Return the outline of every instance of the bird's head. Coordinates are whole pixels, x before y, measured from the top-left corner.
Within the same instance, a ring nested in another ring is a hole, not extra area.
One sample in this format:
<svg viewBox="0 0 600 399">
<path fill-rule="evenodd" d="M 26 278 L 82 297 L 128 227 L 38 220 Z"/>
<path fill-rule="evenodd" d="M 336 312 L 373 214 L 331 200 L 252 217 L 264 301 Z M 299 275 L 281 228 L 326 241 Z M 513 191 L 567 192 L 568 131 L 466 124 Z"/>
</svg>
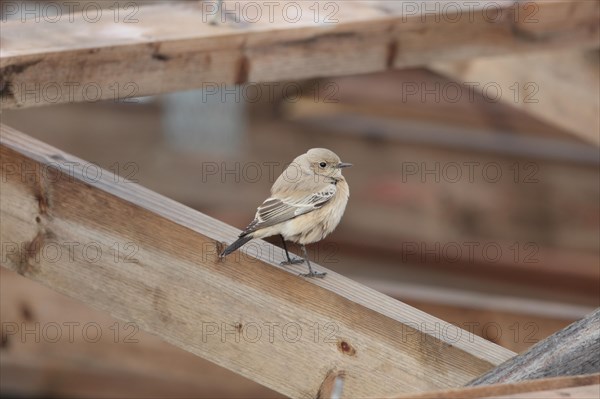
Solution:
<svg viewBox="0 0 600 399">
<path fill-rule="evenodd" d="M 327 149 L 321 148 L 312 148 L 304 156 L 305 166 L 316 175 L 335 178 L 339 178 L 342 176 L 341 169 L 352 166 L 350 163 L 343 163 L 335 153 Z"/>
</svg>

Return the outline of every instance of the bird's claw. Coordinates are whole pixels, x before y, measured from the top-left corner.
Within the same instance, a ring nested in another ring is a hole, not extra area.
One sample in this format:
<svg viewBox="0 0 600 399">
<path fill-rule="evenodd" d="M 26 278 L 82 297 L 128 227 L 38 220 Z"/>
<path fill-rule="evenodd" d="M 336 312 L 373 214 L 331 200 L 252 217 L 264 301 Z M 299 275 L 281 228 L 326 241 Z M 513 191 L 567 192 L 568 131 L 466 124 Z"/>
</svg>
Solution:
<svg viewBox="0 0 600 399">
<path fill-rule="evenodd" d="M 283 266 L 293 265 L 300 264 L 304 263 L 304 259 L 298 258 L 292 258 L 285 261 L 280 262 L 280 265 Z"/>
<path fill-rule="evenodd" d="M 311 273 L 299 274 L 299 276 L 309 278 L 323 278 L 328 274 L 325 272 L 321 273 L 315 272 L 309 272 Z"/>
</svg>

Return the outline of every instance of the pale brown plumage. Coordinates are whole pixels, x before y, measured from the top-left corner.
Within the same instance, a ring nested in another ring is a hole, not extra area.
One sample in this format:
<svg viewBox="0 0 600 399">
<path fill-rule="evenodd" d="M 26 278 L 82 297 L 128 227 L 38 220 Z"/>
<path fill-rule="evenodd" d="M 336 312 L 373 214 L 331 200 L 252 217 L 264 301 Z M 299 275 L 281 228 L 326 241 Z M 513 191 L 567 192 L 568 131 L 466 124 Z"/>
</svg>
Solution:
<svg viewBox="0 0 600 399">
<path fill-rule="evenodd" d="M 322 240 L 337 227 L 345 210 L 349 195 L 349 187 L 340 170 L 352 164 L 342 163 L 336 154 L 327 149 L 315 148 L 297 157 L 279 177 L 271 189 L 271 196 L 259 206 L 254 219 L 240 235 L 238 239 L 222 252 L 220 256 L 223 257 L 234 251 L 252 239 L 280 235 L 282 238 L 288 261 L 283 264 L 301 263 L 302 260 L 290 258 L 285 244 L 285 240 L 300 244 L 309 270 L 308 277 L 323 277 L 326 273 L 315 273 L 312 269 L 306 253 L 305 245 Z"/>
</svg>

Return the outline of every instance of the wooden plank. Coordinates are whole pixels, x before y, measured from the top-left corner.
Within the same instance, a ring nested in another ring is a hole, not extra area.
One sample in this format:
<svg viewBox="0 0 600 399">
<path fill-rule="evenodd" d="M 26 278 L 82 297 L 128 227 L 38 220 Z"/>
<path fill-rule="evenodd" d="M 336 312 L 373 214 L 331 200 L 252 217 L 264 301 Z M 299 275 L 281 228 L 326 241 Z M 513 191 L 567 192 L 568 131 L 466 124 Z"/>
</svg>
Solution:
<svg viewBox="0 0 600 399">
<path fill-rule="evenodd" d="M 218 249 L 237 235 L 238 230 L 127 181 L 116 183 L 108 173 L 89 176 L 83 161 L 43 144 L 2 125 L 2 175 L 4 180 L 0 203 L 2 220 L 3 265 L 52 288 L 112 314 L 115 318 L 135 322 L 143 329 L 173 344 L 289 396 L 316 396 L 323 382 L 334 373 L 343 373 L 345 396 L 379 397 L 400 391 L 415 392 L 460 385 L 512 357 L 514 353 L 465 332 L 459 338 L 433 333 L 449 327 L 446 323 L 332 272 L 322 281 L 304 280 L 296 276 L 301 267 L 286 269 L 277 266 L 284 254 L 263 242 L 257 242 L 236 255 L 219 262 Z M 45 255 L 49 248 L 65 250 L 67 255 L 58 259 Z"/>
<path fill-rule="evenodd" d="M 599 46 L 597 2 L 563 0 L 516 3 L 512 1 L 497 1 L 491 6 L 484 3 L 443 1 L 434 3 L 403 1 L 372 0 L 347 2 L 336 1 L 313 3 L 296 1 L 291 11 L 289 5 L 264 6 L 251 11 L 241 2 L 225 2 L 227 8 L 239 7 L 226 23 L 215 26 L 207 23 L 212 6 L 209 2 L 190 2 L 142 7 L 133 15 L 104 12 L 97 21 L 95 15 L 79 14 L 58 20 L 2 21 L 2 49 L 0 53 L 0 75 L 1 101 L 4 109 L 49 104 L 127 98 L 195 88 L 213 88 L 220 84 L 241 84 L 249 82 L 270 82 L 373 72 L 467 58 L 566 47 L 590 48 Z"/>
<path fill-rule="evenodd" d="M 430 68 L 461 83 L 478 84 L 477 92 L 493 81 L 496 86 L 493 91 L 499 90 L 507 95 L 501 97 L 502 102 L 555 125 L 591 144 L 600 145 L 600 99 L 598 95 L 600 91 L 600 52 L 596 51 L 584 52 L 576 50 L 568 50 L 559 52 L 497 57 L 490 59 L 478 59 L 457 63 L 435 63 Z"/>
<path fill-rule="evenodd" d="M 385 105 L 331 101 L 327 103 L 319 103 L 307 96 L 297 101 L 285 103 L 282 108 L 289 120 L 302 121 L 332 130 L 343 131 L 357 135 L 380 140 L 384 139 L 420 143 L 451 148 L 464 151 L 470 150 L 479 153 L 489 153 L 519 157 L 528 157 L 533 160 L 548 159 L 590 164 L 598 164 L 598 160 L 595 156 L 596 149 L 579 137 L 570 137 L 569 131 L 544 124 L 536 126 L 537 132 L 524 131 L 522 126 L 516 132 L 512 124 L 492 121 L 503 117 L 510 118 L 515 109 L 496 114 L 485 112 L 480 116 L 488 119 L 487 125 L 472 127 L 462 123 L 465 118 L 454 117 L 454 121 L 444 120 L 442 115 L 430 116 L 424 111 L 422 116 L 407 115 L 395 108 L 404 106 L 406 100 L 391 101 Z M 430 102 L 445 97 L 439 88 L 428 86 L 430 97 L 423 93 L 418 97 L 422 107 L 429 107 Z M 480 103 L 468 100 L 471 104 L 469 110 L 454 107 L 453 112 L 476 112 Z M 471 95 L 473 91 L 467 87 L 461 88 L 459 82 L 453 84 L 463 96 Z M 337 90 L 343 86 L 338 86 L 339 79 L 325 83 L 331 85 Z M 445 85 L 440 88 L 445 90 L 453 86 Z M 512 97 L 509 91 L 504 93 Z M 400 84 L 396 89 L 403 89 Z"/>
<path fill-rule="evenodd" d="M 161 340 L 157 337 L 140 330 L 136 325 L 118 321 L 105 312 L 96 310 L 9 270 L 0 267 L 0 323 L 2 334 L 0 364 L 0 394 L 11 397 L 161 398 L 167 397 L 188 398 L 280 398 L 283 396 L 264 387 Z"/>
<path fill-rule="evenodd" d="M 496 80 L 489 80 L 479 84 L 480 90 L 484 85 L 491 95 L 483 96 L 474 81 L 471 87 L 457 83 L 455 79 L 451 79 L 439 73 L 423 68 L 408 68 L 365 75 L 321 79 L 301 91 L 305 95 L 298 100 L 290 101 L 281 100 L 287 112 L 299 117 L 303 114 L 306 116 L 327 115 L 343 113 L 347 115 L 361 114 L 449 127 L 454 126 L 461 129 L 477 131 L 479 135 L 499 133 L 510 133 L 514 135 L 530 137 L 557 138 L 565 141 L 572 137 L 565 131 L 525 113 L 516 113 L 513 107 L 499 100 L 506 97 L 513 99 L 517 93 L 515 88 L 504 90 L 498 98 L 491 98 Z M 570 142 L 581 142 L 579 138 L 573 137 Z M 538 92 L 535 98 L 540 99 L 542 94 Z"/>
<path fill-rule="evenodd" d="M 500 395 L 510 395 L 532 393 L 534 398 L 545 398 L 550 397 L 543 394 L 539 394 L 540 391 L 555 390 L 574 387 L 588 386 L 600 383 L 600 374 L 592 375 L 548 378 L 524 382 L 507 384 L 498 384 L 475 387 L 470 387 L 413 395 L 407 395 L 401 396 L 397 399 L 471 399 L 497 397 Z M 580 396 L 573 396 L 578 398 Z"/>
<path fill-rule="evenodd" d="M 535 392 L 512 394 L 512 395 L 493 397 L 496 399 L 536 399 L 540 398 L 549 399 L 562 399 L 566 398 L 583 399 L 597 399 L 600 395 L 600 384 L 593 385 L 589 385 L 580 387 L 567 388 L 552 390 L 544 390 Z"/>
<path fill-rule="evenodd" d="M 52 393 L 58 397 L 72 396 L 154 397 L 169 396 L 206 398 L 223 397 L 273 397 L 274 393 L 230 372 L 160 340 L 142 331 L 136 331 L 106 314 L 90 308 L 6 269 L 0 267 L 0 321 L 6 334 L 14 326 L 18 330 L 5 336 L 0 359 L 0 393 L 11 393 L 29 397 Z M 444 289 L 398 283 L 388 280 L 377 282 L 356 278 L 359 282 L 458 326 L 472 331 L 476 334 L 514 351 L 521 352 L 537 341 L 570 324 L 577 313 L 558 303 L 540 303 L 535 310 L 524 298 L 514 298 L 510 304 L 505 299 L 458 291 L 454 293 Z M 90 343 L 83 334 L 83 327 L 89 323 L 97 323 L 103 333 L 100 342 Z M 68 327 L 66 323 L 79 323 L 74 328 L 74 340 L 69 340 Z M 24 330 L 35 331 L 37 324 L 39 332 L 27 335 L 24 340 L 21 335 Z M 55 331 L 62 331 L 62 337 L 58 343 L 53 339 Z M 378 271 L 370 269 L 369 276 L 377 275 Z M 161 366 L 168 361 L 170 365 L 168 370 Z M 53 323 L 58 323 L 58 329 L 52 329 Z M 115 335 L 115 326 L 119 327 L 119 334 Z M 38 343 L 35 338 L 42 336 Z"/>
<path fill-rule="evenodd" d="M 352 200 L 341 224 L 329 240 L 308 250 L 327 266 L 346 276 L 359 276 L 366 262 L 379 273 L 391 281 L 465 289 L 518 297 L 534 296 L 547 301 L 584 304 L 593 308 L 599 306 L 597 289 L 600 242 L 597 204 L 600 200 L 598 184 L 598 163 L 589 165 L 572 153 L 568 160 L 502 156 L 446 147 L 432 142 L 456 136 L 440 124 L 430 128 L 439 134 L 428 143 L 395 137 L 400 132 L 411 132 L 411 126 L 399 124 L 381 137 L 376 130 L 363 129 L 362 133 L 373 131 L 372 135 L 352 135 L 344 128 L 338 130 L 322 128 L 318 122 L 311 124 L 256 120 L 254 111 L 245 142 L 249 143 L 233 156 L 190 144 L 184 151 L 165 144 L 160 117 L 165 113 L 158 104 L 116 105 L 106 103 L 44 107 L 4 112 L 3 119 L 10 125 L 33 134 L 39 139 L 114 172 L 118 164 L 122 173 L 130 176 L 151 189 L 235 226 L 243 227 L 272 184 L 286 162 L 296 156 L 297 149 L 313 146 L 335 148 L 358 166 L 348 178 L 352 188 Z M 482 179 L 483 165 L 501 167 L 503 175 L 498 183 Z M 495 262 L 493 250 L 485 259 L 482 248 L 489 241 L 500 246 L 503 256 Z M 451 173 L 443 174 L 444 167 L 455 164 L 461 165 L 462 176 L 459 182 L 450 181 Z M 413 175 L 403 172 L 403 163 L 415 165 L 419 171 Z M 468 162 L 476 162 L 473 183 L 469 182 Z M 434 169 L 438 164 L 440 172 L 422 176 L 424 169 Z M 455 255 L 456 244 L 462 253 L 457 259 L 445 258 Z M 477 243 L 473 255 L 469 251 L 468 243 Z M 597 158 L 594 149 L 586 145 L 587 151 Z M 565 156 L 566 146 L 560 145 L 561 155 Z M 539 141 L 535 147 L 542 148 L 545 142 Z M 272 172 L 266 161 L 274 164 Z M 515 180 L 515 169 L 521 172 Z M 374 156 L 382 162 L 373 163 Z M 341 84 L 340 93 L 347 91 Z M 89 127 L 81 132 L 82 124 Z"/>
<path fill-rule="evenodd" d="M 586 317 L 572 324 L 537 344 L 526 352 L 513 358 L 469 383 L 472 386 L 512 382 L 549 377 L 586 374 L 600 373 L 600 359 L 597 355 L 600 351 L 600 307 Z"/>
</svg>

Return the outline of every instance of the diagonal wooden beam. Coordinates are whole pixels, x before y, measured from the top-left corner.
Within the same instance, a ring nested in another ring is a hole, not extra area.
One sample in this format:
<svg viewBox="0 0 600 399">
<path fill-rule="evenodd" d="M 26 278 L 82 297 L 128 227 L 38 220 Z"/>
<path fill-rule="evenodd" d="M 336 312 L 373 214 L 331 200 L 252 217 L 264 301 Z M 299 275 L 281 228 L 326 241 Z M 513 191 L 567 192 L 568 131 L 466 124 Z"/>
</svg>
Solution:
<svg viewBox="0 0 600 399">
<path fill-rule="evenodd" d="M 461 83 L 467 82 L 473 86 L 477 85 L 477 91 L 481 92 L 483 87 L 489 88 L 491 84 L 495 85 L 493 91 L 502 93 L 498 98 L 503 102 L 563 129 L 584 141 L 600 147 L 600 99 L 598 95 L 600 91 L 600 53 L 596 50 L 585 53 L 577 49 L 547 53 L 538 53 L 518 56 L 512 55 L 488 59 L 484 58 L 455 63 L 434 63 L 430 68 Z"/>
<path fill-rule="evenodd" d="M 0 395 L 12 397 L 42 397 L 165 398 L 244 398 L 283 399 L 281 395 L 165 342 L 157 337 L 136 329 L 134 325 L 117 321 L 105 312 L 95 310 L 80 302 L 67 297 L 0 266 L 0 334 L 1 339 L 0 374 Z M 103 333 L 96 339 L 96 331 Z"/>
<path fill-rule="evenodd" d="M 2 48 L 0 54 L 0 99 L 5 109 L 59 103 L 118 99 L 200 88 L 212 91 L 222 84 L 241 84 L 251 82 L 271 82 L 374 72 L 410 66 L 427 65 L 437 61 L 455 61 L 474 57 L 526 52 L 566 47 L 588 48 L 600 46 L 597 2 L 569 0 L 516 2 L 512 1 L 481 2 L 461 1 L 420 2 L 397 0 L 298 2 L 250 2 L 261 7 L 249 6 L 245 1 L 225 1 L 225 10 L 229 9 L 227 22 L 211 26 L 213 2 L 189 2 L 149 6 L 119 11 L 107 8 L 99 17 L 91 11 L 65 15 L 57 20 L 44 16 L 21 22 L 22 10 L 18 6 L 3 13 L 17 19 L 2 22 Z"/>
<path fill-rule="evenodd" d="M 344 382 L 344 397 L 377 397 L 405 392 L 416 392 L 459 386 L 512 357 L 514 353 L 484 340 L 332 272 L 322 281 L 306 280 L 296 276 L 301 268 L 286 269 L 276 266 L 284 257 L 278 249 L 261 241 L 249 246 L 246 251 L 219 261 L 217 254 L 222 242 L 231 240 L 239 233 L 236 229 L 127 181 L 115 182 L 112 175 L 3 125 L 1 131 L 2 188 L 0 198 L 2 265 L 89 305 L 109 312 L 117 318 L 131 322 L 173 344 L 291 397 L 315 397 L 320 389 L 340 376 Z"/>
<path fill-rule="evenodd" d="M 557 332 L 544 340 L 538 343 L 525 352 L 513 358 L 469 383 L 470 386 L 475 386 L 499 383 L 507 383 L 558 376 L 568 376 L 600 373 L 600 359 L 597 355 L 600 351 L 600 308 L 597 309 L 582 319 Z"/>
</svg>

